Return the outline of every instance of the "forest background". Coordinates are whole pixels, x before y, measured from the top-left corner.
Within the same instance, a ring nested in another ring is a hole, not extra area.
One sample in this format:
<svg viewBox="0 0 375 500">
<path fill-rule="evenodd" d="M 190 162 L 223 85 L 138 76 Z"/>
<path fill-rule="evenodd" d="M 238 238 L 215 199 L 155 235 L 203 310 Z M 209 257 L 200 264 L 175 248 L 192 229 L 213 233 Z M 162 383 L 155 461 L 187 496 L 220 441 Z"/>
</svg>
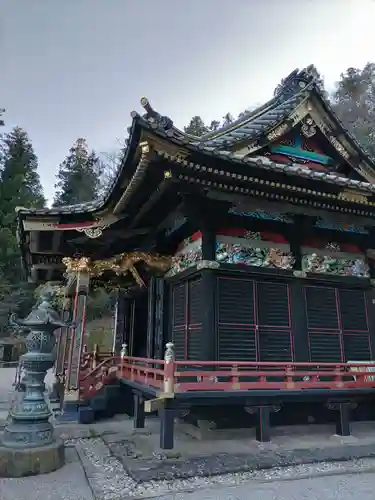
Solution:
<svg viewBox="0 0 375 500">
<path fill-rule="evenodd" d="M 20 124 L 8 133 L 0 135 L 0 339 L 13 333 L 9 321 L 10 314 L 15 313 L 21 316 L 27 315 L 36 300 L 36 285 L 27 282 L 22 266 L 16 235 L 17 223 L 15 210 L 17 206 L 41 208 L 47 206 L 38 171 L 38 160 L 33 148 L 32 140 Z M 93 200 L 107 191 L 119 168 L 124 154 L 125 142 L 121 141 L 117 150 L 102 154 L 90 149 L 84 138 L 77 138 L 57 170 L 53 206 L 69 205 Z M 345 126 L 357 139 L 370 156 L 375 160 L 375 63 L 369 63 L 362 69 L 350 68 L 343 72 L 332 93 L 325 92 L 333 108 Z M 92 290 L 88 306 L 89 322 L 100 325 L 97 337 L 102 337 L 103 329 L 108 330 L 116 295 L 102 289 Z M 204 122 L 200 116 L 194 116 L 184 130 L 192 135 L 200 136 L 210 131 L 214 131 L 238 118 L 228 112 L 225 116 L 208 124 Z M 0 128 L 6 119 L 6 110 L 0 109 Z M 321 84 L 324 91 L 324 82 L 321 78 Z M 97 341 L 93 333 L 92 342 Z"/>
</svg>

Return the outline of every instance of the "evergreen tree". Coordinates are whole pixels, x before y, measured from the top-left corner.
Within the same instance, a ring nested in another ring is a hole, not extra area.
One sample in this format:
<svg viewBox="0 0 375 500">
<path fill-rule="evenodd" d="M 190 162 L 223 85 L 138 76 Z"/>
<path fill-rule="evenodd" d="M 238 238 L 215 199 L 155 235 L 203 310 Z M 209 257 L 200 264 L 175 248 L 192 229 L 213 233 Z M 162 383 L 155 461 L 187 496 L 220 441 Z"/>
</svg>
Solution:
<svg viewBox="0 0 375 500">
<path fill-rule="evenodd" d="M 2 153 L 0 171 L 0 334 L 6 333 L 7 329 L 9 313 L 13 311 L 25 311 L 32 300 L 32 287 L 22 281 L 23 275 L 20 263 L 20 253 L 16 237 L 17 224 L 16 207 L 21 206 L 40 208 L 44 206 L 45 200 L 37 169 L 38 165 L 37 158 L 27 134 L 23 129 L 17 127 L 3 136 L 1 145 Z"/>
<path fill-rule="evenodd" d="M 209 126 L 205 125 L 205 124 L 200 116 L 194 116 L 190 121 L 189 125 L 184 127 L 184 131 L 189 134 L 199 137 L 210 132 L 214 132 L 219 130 L 220 128 L 225 127 L 233 123 L 235 120 L 231 113 L 227 113 L 223 116 L 222 123 L 218 120 L 212 120 Z M 238 118 L 244 116 L 247 111 L 239 113 Z"/>
<path fill-rule="evenodd" d="M 223 118 L 222 128 L 223 127 L 225 127 L 233 123 L 234 119 L 234 118 L 231 113 L 226 113 Z"/>
<path fill-rule="evenodd" d="M 213 132 L 218 130 L 221 126 L 220 121 L 216 120 L 212 120 L 209 127 L 209 131 L 211 131 Z"/>
<path fill-rule="evenodd" d="M 100 161 L 101 163 L 100 192 L 100 194 L 104 194 L 108 192 L 121 167 L 122 161 L 124 157 L 125 153 L 127 147 L 125 141 L 119 141 L 119 147 L 109 152 L 102 153 Z"/>
<path fill-rule="evenodd" d="M 190 121 L 189 125 L 184 128 L 184 131 L 189 134 L 195 136 L 199 137 L 205 134 L 210 131 L 206 125 L 205 125 L 201 117 L 199 116 L 194 116 Z"/>
<path fill-rule="evenodd" d="M 368 63 L 363 69 L 349 68 L 345 73 L 341 74 L 340 80 L 336 83 L 336 91 L 332 97 L 334 109 L 342 121 L 344 125 L 357 139 L 372 158 L 375 158 L 375 63 Z"/>
<path fill-rule="evenodd" d="M 53 203 L 54 206 L 69 205 L 91 201 L 98 197 L 100 190 L 100 181 L 103 169 L 102 163 L 97 155 L 93 152 L 89 151 L 86 141 L 80 137 L 70 149 L 68 157 L 60 164 L 57 176 L 56 191 Z"/>
</svg>

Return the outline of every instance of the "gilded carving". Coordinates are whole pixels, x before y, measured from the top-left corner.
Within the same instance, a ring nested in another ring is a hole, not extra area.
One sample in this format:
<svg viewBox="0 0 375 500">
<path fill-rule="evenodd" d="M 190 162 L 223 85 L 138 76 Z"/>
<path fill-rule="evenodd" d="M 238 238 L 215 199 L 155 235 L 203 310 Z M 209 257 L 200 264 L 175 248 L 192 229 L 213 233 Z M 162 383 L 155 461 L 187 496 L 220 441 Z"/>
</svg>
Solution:
<svg viewBox="0 0 375 500">
<path fill-rule="evenodd" d="M 67 257 L 62 258 L 62 262 L 66 267 L 67 273 L 76 273 L 80 272 L 87 273 L 89 272 L 89 266 L 90 260 L 88 257 L 84 257 L 76 258 L 78 259 Z"/>
<path fill-rule="evenodd" d="M 281 136 L 287 132 L 289 128 L 288 124 L 284 123 L 283 123 L 270 132 L 267 136 L 267 139 L 270 141 L 274 140 Z"/>
<path fill-rule="evenodd" d="M 302 271 L 307 272 L 331 275 L 344 276 L 369 277 L 369 268 L 364 259 L 360 257 L 356 258 L 338 257 L 327 252 L 327 255 L 320 255 L 313 253 L 304 255 L 302 259 Z"/>
<path fill-rule="evenodd" d="M 240 244 L 220 243 L 217 248 L 216 257 L 217 261 L 221 263 L 236 264 L 242 264 L 250 266 L 275 268 L 287 270 L 293 269 L 295 259 L 291 252 L 281 250 L 277 248 L 258 248 L 246 246 Z M 254 240 L 254 245 L 256 244 Z"/>
<path fill-rule="evenodd" d="M 289 117 L 289 118 L 292 122 L 293 126 L 294 126 L 302 120 L 306 115 L 309 110 L 309 104 L 306 104 L 306 102 L 304 102 L 293 111 Z"/>
<path fill-rule="evenodd" d="M 338 197 L 339 199 L 351 202 L 361 203 L 366 204 L 367 202 L 367 195 L 364 194 L 358 191 L 345 189 L 340 193 L 339 193 Z"/>
<path fill-rule="evenodd" d="M 316 133 L 316 125 L 312 118 L 308 116 L 304 121 L 302 124 L 301 128 L 301 132 L 305 137 L 309 138 L 313 137 Z"/>
<path fill-rule="evenodd" d="M 91 259 L 86 257 L 81 257 L 77 259 L 66 257 L 62 260 L 68 273 L 86 273 L 93 277 L 101 276 L 105 271 L 111 271 L 117 275 L 125 275 L 129 272 L 132 274 L 136 282 L 141 286 L 145 285 L 137 270 L 134 267 L 136 263 L 143 262 L 151 268 L 157 269 L 162 272 L 166 272 L 171 267 L 171 257 L 166 256 L 162 256 L 158 254 L 151 254 L 144 252 L 131 252 L 129 253 L 123 253 L 106 260 L 101 260 L 91 261 Z"/>
<path fill-rule="evenodd" d="M 348 160 L 350 159 L 350 155 L 349 153 L 339 141 L 333 135 L 329 135 L 329 139 L 332 144 L 335 148 L 344 158 Z"/>
<path fill-rule="evenodd" d="M 79 232 L 82 232 L 87 236 L 92 239 L 94 239 L 98 238 L 103 234 L 103 230 L 106 229 L 107 225 L 103 225 L 101 226 L 86 228 L 79 228 L 75 229 Z"/>
</svg>

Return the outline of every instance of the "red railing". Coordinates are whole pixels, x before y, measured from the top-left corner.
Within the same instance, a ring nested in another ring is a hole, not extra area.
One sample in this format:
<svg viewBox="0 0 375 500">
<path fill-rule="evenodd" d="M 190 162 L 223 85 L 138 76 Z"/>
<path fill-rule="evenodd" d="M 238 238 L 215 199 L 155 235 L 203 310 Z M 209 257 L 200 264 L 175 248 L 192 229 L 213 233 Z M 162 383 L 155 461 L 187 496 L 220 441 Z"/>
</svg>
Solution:
<svg viewBox="0 0 375 500">
<path fill-rule="evenodd" d="M 353 389 L 366 388 L 375 389 L 375 363 L 303 363 L 257 362 L 191 361 L 168 361 L 126 356 L 121 358 L 110 353 L 100 353 L 105 359 L 98 363 L 98 357 L 87 358 L 85 362 L 90 361 L 89 366 L 82 373 L 80 381 L 80 391 L 82 396 L 86 398 L 92 396 L 114 377 L 132 381 L 147 386 L 155 388 L 165 394 L 170 394 L 194 391 L 235 391 L 258 390 L 300 390 L 323 389 Z"/>
<path fill-rule="evenodd" d="M 268 389 L 281 390 L 338 389 L 375 388 L 375 374 L 370 373 L 375 371 L 375 363 L 312 363 L 250 362 L 196 361 L 174 361 L 167 363 L 162 360 L 143 358 L 126 357 L 121 360 L 118 372 L 118 376 L 124 379 L 135 381 L 144 385 L 160 389 L 165 393 L 172 393 L 192 391 L 224 391 L 263 390 Z"/>
<path fill-rule="evenodd" d="M 88 352 L 85 345 L 81 356 L 80 375 L 80 380 L 83 380 L 87 374 L 91 373 L 99 364 L 106 360 L 114 357 L 114 353 L 110 351 L 99 351 L 97 344 L 92 352 Z"/>
<path fill-rule="evenodd" d="M 126 379 L 157 388 L 162 389 L 164 385 L 165 373 L 165 367 L 167 366 L 164 360 L 157 360 L 148 358 L 132 357 L 128 356 L 121 359 L 118 376 L 123 379 Z"/>
<path fill-rule="evenodd" d="M 115 356 L 111 356 L 111 357 L 104 360 L 95 367 L 94 369 L 83 375 L 80 381 L 80 395 L 84 400 L 94 395 L 105 385 L 115 378 L 117 375 L 119 363 L 120 362 L 119 358 Z"/>
</svg>

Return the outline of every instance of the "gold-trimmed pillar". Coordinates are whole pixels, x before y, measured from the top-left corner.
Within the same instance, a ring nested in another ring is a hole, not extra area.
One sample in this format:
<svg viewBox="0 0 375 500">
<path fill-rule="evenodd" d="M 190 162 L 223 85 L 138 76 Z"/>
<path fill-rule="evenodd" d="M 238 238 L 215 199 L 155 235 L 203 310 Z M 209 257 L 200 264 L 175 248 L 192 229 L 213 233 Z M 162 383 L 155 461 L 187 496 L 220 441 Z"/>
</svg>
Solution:
<svg viewBox="0 0 375 500">
<path fill-rule="evenodd" d="M 64 391 L 65 372 L 67 364 L 67 355 L 69 351 L 70 331 L 70 327 L 64 327 L 59 329 L 57 344 L 55 363 L 54 367 L 55 381 L 52 393 L 50 396 L 50 401 L 57 404 L 61 407 Z M 64 323 L 68 323 L 71 319 L 71 301 L 69 297 L 64 297 L 62 305 L 62 311 L 61 315 Z"/>
<path fill-rule="evenodd" d="M 73 312 L 72 316 L 73 324 L 68 330 L 69 344 L 69 348 L 64 350 L 67 355 L 67 364 L 65 376 L 64 401 L 62 411 L 61 420 L 78 420 L 78 410 L 80 402 L 80 396 L 79 392 L 81 361 L 85 337 L 86 325 L 86 312 L 90 278 L 88 264 L 88 259 L 82 258 L 77 260 L 69 259 L 64 259 L 68 270 L 70 284 L 75 283 L 75 290 L 73 304 Z"/>
</svg>

